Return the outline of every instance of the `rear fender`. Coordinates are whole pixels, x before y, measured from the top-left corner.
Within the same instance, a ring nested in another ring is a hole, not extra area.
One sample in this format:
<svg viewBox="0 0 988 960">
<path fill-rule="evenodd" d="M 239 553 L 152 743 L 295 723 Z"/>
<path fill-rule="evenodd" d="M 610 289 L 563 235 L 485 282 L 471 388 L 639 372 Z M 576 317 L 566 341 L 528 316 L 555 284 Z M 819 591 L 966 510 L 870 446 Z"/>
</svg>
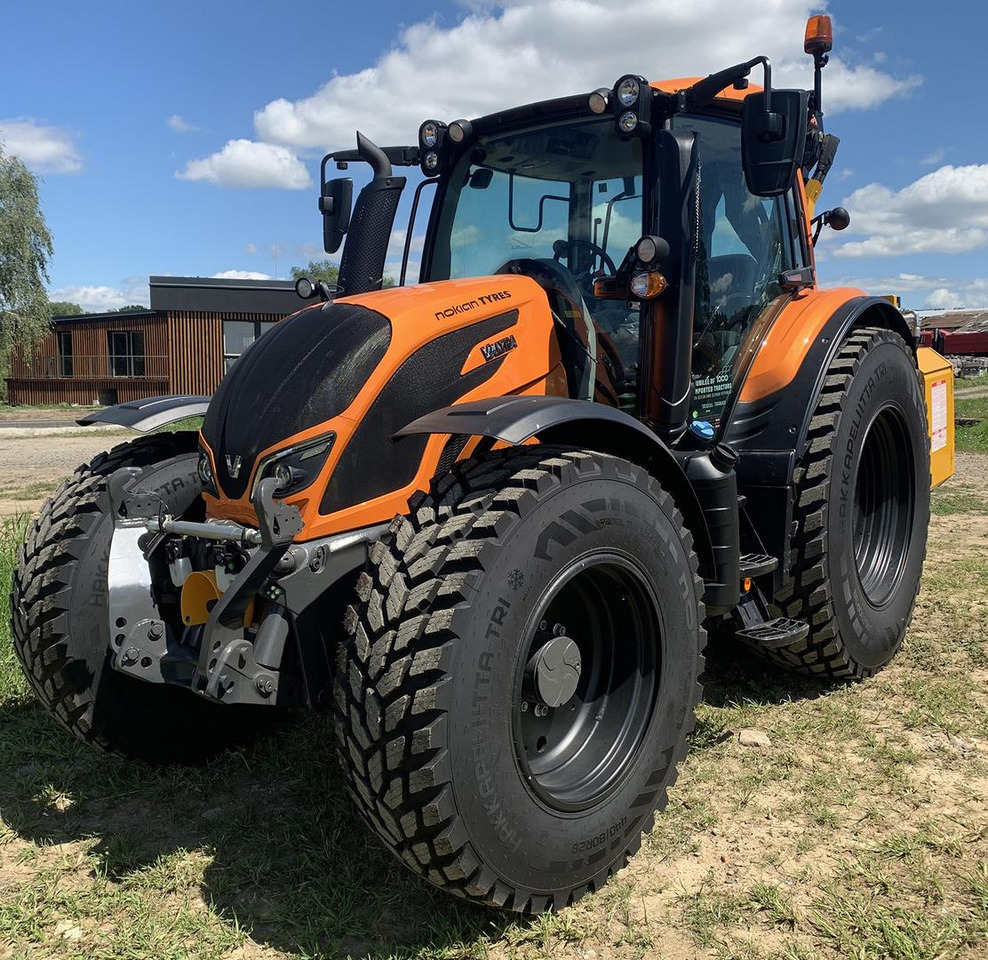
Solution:
<svg viewBox="0 0 988 960">
<path fill-rule="evenodd" d="M 710 535 L 699 500 L 674 452 L 642 423 L 619 409 L 582 400 L 550 396 L 514 396 L 489 398 L 442 408 L 417 419 L 397 432 L 396 437 L 420 434 L 444 434 L 487 437 L 516 446 L 534 438 L 544 443 L 565 445 L 614 455 L 646 467 L 672 494 L 693 537 L 702 576 L 709 581 L 715 574 Z"/>
<path fill-rule="evenodd" d="M 723 439 L 739 450 L 795 451 L 797 459 L 803 451 L 809 426 L 830 365 L 853 328 L 865 326 L 885 327 L 900 334 L 915 352 L 915 337 L 903 315 L 885 299 L 857 294 L 854 290 L 841 291 L 820 291 L 820 314 L 810 308 L 796 314 L 797 324 L 787 324 L 789 311 L 804 306 L 798 299 L 781 313 L 764 339 L 725 414 L 726 427 Z M 840 303 L 840 293 L 849 295 Z M 839 304 L 834 308 L 834 296 Z"/>
<path fill-rule="evenodd" d="M 781 559 L 774 578 L 777 589 L 790 577 L 788 560 L 793 522 L 793 471 L 804 451 L 808 432 L 830 365 L 854 328 L 866 326 L 884 327 L 900 334 L 915 352 L 915 336 L 901 313 L 885 299 L 867 296 L 855 289 L 817 291 L 793 301 L 776 319 L 761 344 L 726 411 L 723 438 L 741 453 L 737 469 L 740 493 L 746 498 L 746 514 L 764 550 Z"/>
</svg>

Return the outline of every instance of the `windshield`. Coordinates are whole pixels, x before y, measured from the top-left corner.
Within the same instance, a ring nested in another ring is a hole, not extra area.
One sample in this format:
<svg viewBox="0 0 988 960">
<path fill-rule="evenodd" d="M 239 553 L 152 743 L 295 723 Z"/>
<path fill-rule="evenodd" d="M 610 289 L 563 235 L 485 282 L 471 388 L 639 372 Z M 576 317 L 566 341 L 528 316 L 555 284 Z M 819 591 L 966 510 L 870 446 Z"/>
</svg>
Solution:
<svg viewBox="0 0 988 960">
<path fill-rule="evenodd" d="M 611 117 L 565 122 L 479 138 L 451 171 L 440 209 L 427 280 L 453 279 L 494 274 L 511 261 L 525 258 L 561 260 L 574 275 L 613 271 L 601 254 L 617 265 L 642 232 L 641 141 L 619 139 Z"/>
</svg>

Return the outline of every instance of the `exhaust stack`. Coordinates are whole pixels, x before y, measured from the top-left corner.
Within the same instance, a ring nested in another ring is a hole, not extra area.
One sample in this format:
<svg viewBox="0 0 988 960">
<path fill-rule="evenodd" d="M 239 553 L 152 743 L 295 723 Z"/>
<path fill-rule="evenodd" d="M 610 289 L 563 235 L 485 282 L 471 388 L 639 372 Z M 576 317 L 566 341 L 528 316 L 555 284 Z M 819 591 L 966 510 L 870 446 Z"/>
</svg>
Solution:
<svg viewBox="0 0 988 960">
<path fill-rule="evenodd" d="M 383 271 L 395 215 L 407 178 L 393 175 L 392 165 L 382 149 L 357 131 L 357 149 L 362 159 L 369 163 L 374 173 L 374 178 L 360 192 L 350 219 L 348 234 L 340 265 L 337 296 L 349 296 L 379 289 L 383 286 Z"/>
</svg>

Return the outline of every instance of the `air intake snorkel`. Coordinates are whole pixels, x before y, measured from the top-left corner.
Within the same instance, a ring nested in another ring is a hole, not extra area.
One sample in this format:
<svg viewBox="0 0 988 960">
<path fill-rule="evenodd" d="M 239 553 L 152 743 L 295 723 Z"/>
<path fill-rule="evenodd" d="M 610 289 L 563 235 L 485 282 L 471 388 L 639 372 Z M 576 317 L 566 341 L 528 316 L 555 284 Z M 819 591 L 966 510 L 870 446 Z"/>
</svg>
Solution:
<svg viewBox="0 0 988 960">
<path fill-rule="evenodd" d="M 374 173 L 374 178 L 360 192 L 349 220 L 348 235 L 341 259 L 338 281 L 338 296 L 349 296 L 379 289 L 383 286 L 384 265 L 396 211 L 406 180 L 404 176 L 394 176 L 391 162 L 383 150 L 357 131 L 357 151 L 361 159 L 369 163 Z"/>
</svg>

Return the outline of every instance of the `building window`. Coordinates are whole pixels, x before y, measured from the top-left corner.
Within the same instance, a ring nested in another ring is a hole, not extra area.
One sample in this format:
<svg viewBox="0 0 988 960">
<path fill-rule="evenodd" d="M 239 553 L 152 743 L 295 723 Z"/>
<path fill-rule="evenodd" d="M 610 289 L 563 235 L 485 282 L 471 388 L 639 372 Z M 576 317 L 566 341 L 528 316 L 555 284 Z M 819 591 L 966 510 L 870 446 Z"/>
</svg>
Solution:
<svg viewBox="0 0 988 960">
<path fill-rule="evenodd" d="M 228 372 L 236 361 L 253 343 L 274 326 L 275 322 L 246 321 L 236 320 L 223 320 L 224 351 L 224 373 Z"/>
<path fill-rule="evenodd" d="M 108 347 L 109 369 L 110 375 L 114 377 L 145 377 L 146 363 L 144 344 L 144 335 L 142 331 L 108 331 Z"/>
<path fill-rule="evenodd" d="M 57 337 L 58 355 L 58 375 L 62 377 L 73 377 L 73 363 L 72 336 L 71 332 L 63 331 L 58 333 Z"/>
</svg>

